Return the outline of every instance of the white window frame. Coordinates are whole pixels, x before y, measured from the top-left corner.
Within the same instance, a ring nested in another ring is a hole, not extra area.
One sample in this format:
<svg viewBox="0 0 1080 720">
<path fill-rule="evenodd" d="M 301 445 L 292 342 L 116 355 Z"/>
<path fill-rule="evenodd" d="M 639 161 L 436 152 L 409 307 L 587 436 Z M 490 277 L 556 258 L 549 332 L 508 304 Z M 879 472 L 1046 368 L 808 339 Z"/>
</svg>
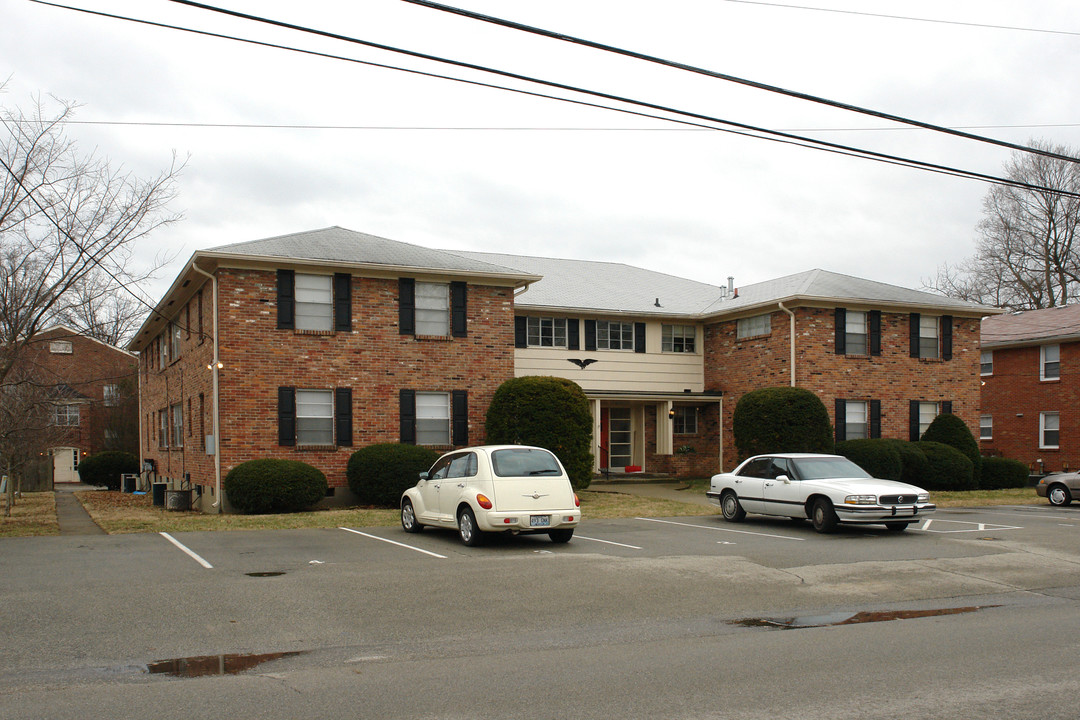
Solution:
<svg viewBox="0 0 1080 720">
<path fill-rule="evenodd" d="M 415 284 L 414 301 L 415 334 L 422 336 L 445 337 L 450 336 L 450 287 L 448 283 L 434 283 L 417 281 Z"/>
<path fill-rule="evenodd" d="M 171 447 L 183 448 L 183 407 L 181 402 L 170 406 L 171 426 Z"/>
<path fill-rule="evenodd" d="M 49 349 L 50 353 L 55 354 L 73 354 L 73 345 L 71 341 L 54 340 L 50 342 Z"/>
<path fill-rule="evenodd" d="M 169 421 L 169 413 L 168 409 L 162 409 L 158 411 L 158 448 L 168 448 Z"/>
<path fill-rule="evenodd" d="M 117 407 L 120 403 L 120 386 L 115 384 L 107 384 L 103 386 L 103 405 L 106 407 Z"/>
<path fill-rule="evenodd" d="M 296 330 L 327 331 L 333 330 L 333 277 L 329 275 L 318 275 L 297 273 L 294 277 L 294 324 Z"/>
<path fill-rule="evenodd" d="M 988 376 L 993 375 L 993 350 L 980 350 L 980 376 Z"/>
<path fill-rule="evenodd" d="M 567 348 L 567 318 L 527 316 L 527 347 L 554 347 Z"/>
<path fill-rule="evenodd" d="M 635 331 L 633 322 L 596 320 L 596 346 L 598 350 L 634 351 Z"/>
<path fill-rule="evenodd" d="M 870 438 L 869 419 L 870 414 L 869 407 L 869 402 L 864 400 L 847 400 L 845 404 L 845 436 L 846 440 L 865 439 Z"/>
<path fill-rule="evenodd" d="M 771 313 L 744 318 L 737 319 L 737 339 L 742 339 L 767 335 L 771 334 Z"/>
<path fill-rule="evenodd" d="M 167 333 L 163 332 L 158 338 L 159 344 L 159 350 L 160 368 L 163 369 L 169 364 L 169 342 Z"/>
<path fill-rule="evenodd" d="M 692 325 L 662 324 L 662 352 L 695 354 L 696 352 L 697 327 Z"/>
<path fill-rule="evenodd" d="M 1047 412 L 1040 412 L 1039 421 L 1039 449 L 1059 449 L 1060 445 L 1060 413 L 1055 411 L 1049 411 Z M 1047 432 L 1053 432 L 1057 434 L 1056 440 L 1053 444 L 1047 443 Z"/>
<path fill-rule="evenodd" d="M 698 408 L 695 406 L 675 406 L 674 409 L 675 414 L 673 418 L 673 434 L 690 435 L 696 435 L 698 431 Z"/>
<path fill-rule="evenodd" d="M 940 403 L 936 402 L 919 402 L 919 431 L 918 436 L 921 438 L 935 418 L 940 414 Z"/>
<path fill-rule="evenodd" d="M 446 446 L 451 444 L 451 398 L 450 393 L 416 392 L 416 444 L 430 446 Z"/>
<path fill-rule="evenodd" d="M 182 327 L 178 322 L 172 321 L 169 327 L 169 353 L 171 360 L 178 360 L 181 356 Z"/>
<path fill-rule="evenodd" d="M 940 317 L 936 316 L 928 316 L 922 315 L 919 321 L 919 358 L 938 359 L 941 357 L 940 337 Z"/>
<path fill-rule="evenodd" d="M 979 440 L 991 440 L 993 437 L 993 420 L 992 415 L 981 415 L 979 423 Z"/>
<path fill-rule="evenodd" d="M 60 427 L 78 427 L 80 424 L 80 408 L 78 404 L 72 403 L 58 403 L 53 405 L 52 412 L 52 425 Z"/>
<path fill-rule="evenodd" d="M 845 355 L 869 355 L 869 340 L 868 319 L 869 313 L 865 311 L 846 310 L 845 315 Z"/>
<path fill-rule="evenodd" d="M 296 389 L 296 444 L 302 446 L 334 446 L 334 394 L 332 389 Z"/>
<path fill-rule="evenodd" d="M 1055 381 L 1060 380 L 1060 345 L 1053 344 L 1040 346 L 1040 381 Z"/>
</svg>

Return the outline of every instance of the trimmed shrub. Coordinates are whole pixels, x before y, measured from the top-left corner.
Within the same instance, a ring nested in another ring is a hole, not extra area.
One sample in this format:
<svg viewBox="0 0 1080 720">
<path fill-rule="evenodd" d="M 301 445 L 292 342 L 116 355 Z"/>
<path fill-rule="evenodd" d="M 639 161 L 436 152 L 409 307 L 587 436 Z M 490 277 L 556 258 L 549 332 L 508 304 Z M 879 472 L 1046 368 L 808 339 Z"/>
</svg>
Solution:
<svg viewBox="0 0 1080 720">
<path fill-rule="evenodd" d="M 980 487 L 980 482 L 982 460 L 979 446 L 967 425 L 958 416 L 948 413 L 941 413 L 931 423 L 920 439 L 924 441 L 931 441 L 946 444 L 962 452 L 973 463 L 973 475 L 975 487 Z"/>
<path fill-rule="evenodd" d="M 78 472 L 82 483 L 95 486 L 103 486 L 110 490 L 120 490 L 122 474 L 139 472 L 139 459 L 131 453 L 119 451 L 103 451 L 84 459 L 79 465 Z"/>
<path fill-rule="evenodd" d="M 1029 471 L 1027 466 L 1022 462 L 1016 460 L 1000 457 L 982 457 L 982 472 L 979 485 L 980 489 L 1022 488 L 1027 486 L 1029 479 Z"/>
<path fill-rule="evenodd" d="M 366 446 L 353 453 L 348 461 L 346 473 L 349 488 L 357 497 L 360 504 L 384 507 L 398 507 L 403 491 L 417 484 L 419 473 L 429 470 L 441 454 L 430 448 L 408 444 L 383 443 Z"/>
<path fill-rule="evenodd" d="M 488 444 L 522 444 L 545 448 L 556 455 L 565 468 L 575 489 L 586 489 L 591 482 L 593 465 L 592 442 L 593 421 L 588 400 L 580 386 L 568 379 L 545 376 L 526 376 L 505 381 L 496 391 L 487 412 L 485 428 Z"/>
<path fill-rule="evenodd" d="M 740 398 L 733 413 L 733 436 L 741 458 L 764 453 L 781 452 L 805 452 L 832 453 L 834 449 L 832 430 L 827 409 L 817 395 L 807 389 L 794 387 L 775 387 L 751 391 Z"/>
<path fill-rule="evenodd" d="M 228 499 L 233 508 L 244 514 L 289 513 L 307 509 L 326 496 L 328 485 L 325 475 L 315 467 L 299 461 L 276 459 L 260 459 L 242 463 L 230 470 L 224 479 L 224 489 Z"/>
<path fill-rule="evenodd" d="M 834 452 L 849 459 L 874 477 L 882 479 L 901 480 L 903 467 L 900 453 L 895 444 L 887 440 L 875 439 L 856 439 L 836 443 Z"/>
<path fill-rule="evenodd" d="M 901 472 L 900 481 L 917 486 L 922 486 L 923 480 L 929 472 L 929 467 L 927 457 L 919 447 L 917 443 L 896 439 L 882 439 L 882 443 L 888 444 L 895 448 L 899 454 L 901 462 Z"/>
<path fill-rule="evenodd" d="M 946 444 L 932 441 L 920 441 L 916 444 L 926 457 L 927 463 L 927 471 L 921 481 L 912 483 L 928 490 L 954 491 L 975 489 L 972 463 L 962 452 Z"/>
</svg>

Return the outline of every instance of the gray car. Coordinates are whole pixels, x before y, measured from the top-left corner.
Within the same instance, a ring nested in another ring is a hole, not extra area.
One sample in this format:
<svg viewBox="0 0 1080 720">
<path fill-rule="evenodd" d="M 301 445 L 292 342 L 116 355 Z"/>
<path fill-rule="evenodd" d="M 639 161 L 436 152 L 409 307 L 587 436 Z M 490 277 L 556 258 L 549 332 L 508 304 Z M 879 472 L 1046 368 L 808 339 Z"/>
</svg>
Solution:
<svg viewBox="0 0 1080 720">
<path fill-rule="evenodd" d="M 1050 505 L 1061 506 L 1069 505 L 1080 490 L 1080 472 L 1072 472 L 1070 473 L 1057 473 L 1048 475 L 1042 478 L 1036 488 L 1038 496 L 1048 498 Z"/>
</svg>

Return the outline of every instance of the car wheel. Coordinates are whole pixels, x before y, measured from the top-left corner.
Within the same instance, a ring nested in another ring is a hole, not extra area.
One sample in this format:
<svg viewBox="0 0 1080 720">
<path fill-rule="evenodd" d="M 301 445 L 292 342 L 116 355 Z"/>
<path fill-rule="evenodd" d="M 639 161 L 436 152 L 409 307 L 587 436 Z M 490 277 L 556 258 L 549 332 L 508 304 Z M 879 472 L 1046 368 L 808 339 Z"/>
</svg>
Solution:
<svg viewBox="0 0 1080 720">
<path fill-rule="evenodd" d="M 552 542 L 561 544 L 566 543 L 571 539 L 574 533 L 574 529 L 561 529 L 550 531 L 548 534 Z"/>
<path fill-rule="evenodd" d="M 460 513 L 458 517 L 458 524 L 459 534 L 463 543 L 468 546 L 477 546 L 481 544 L 483 539 L 482 533 L 478 528 L 474 514 L 471 508 L 465 507 Z"/>
<path fill-rule="evenodd" d="M 413 533 L 418 533 L 423 530 L 423 526 L 417 520 L 414 508 L 410 500 L 405 500 L 402 505 L 401 512 L 401 525 L 406 532 Z"/>
<path fill-rule="evenodd" d="M 1047 493 L 1047 497 L 1051 505 L 1058 506 L 1065 506 L 1070 504 L 1072 500 L 1071 494 L 1068 488 L 1061 484 L 1055 484 L 1050 487 Z"/>
<path fill-rule="evenodd" d="M 885 524 L 886 528 L 890 531 L 895 532 L 902 532 L 906 530 L 909 523 L 903 522 L 890 522 Z"/>
<path fill-rule="evenodd" d="M 746 514 L 739 501 L 735 492 L 729 490 L 724 493 L 721 498 L 721 507 L 724 518 L 730 522 L 740 522 L 744 519 Z"/>
<path fill-rule="evenodd" d="M 820 533 L 828 533 L 833 532 L 836 528 L 838 523 L 838 519 L 831 503 L 827 498 L 818 498 L 813 505 L 811 515 L 812 523 L 815 530 Z"/>
</svg>

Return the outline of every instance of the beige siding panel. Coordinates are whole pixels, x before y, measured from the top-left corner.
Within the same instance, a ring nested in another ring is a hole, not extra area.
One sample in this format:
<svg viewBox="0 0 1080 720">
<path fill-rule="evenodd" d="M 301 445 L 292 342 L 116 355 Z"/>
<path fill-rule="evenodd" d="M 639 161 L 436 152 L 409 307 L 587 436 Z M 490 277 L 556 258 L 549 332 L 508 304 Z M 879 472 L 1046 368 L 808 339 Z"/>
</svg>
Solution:
<svg viewBox="0 0 1080 720">
<path fill-rule="evenodd" d="M 704 356 L 697 354 L 655 353 L 639 353 L 612 351 L 573 351 L 529 348 L 515 350 L 515 375 L 519 377 L 529 375 L 549 375 L 571 379 L 587 390 L 662 392 L 702 392 L 704 388 Z M 581 359 L 590 358 L 598 361 L 582 370 L 568 361 L 572 358 Z"/>
</svg>

